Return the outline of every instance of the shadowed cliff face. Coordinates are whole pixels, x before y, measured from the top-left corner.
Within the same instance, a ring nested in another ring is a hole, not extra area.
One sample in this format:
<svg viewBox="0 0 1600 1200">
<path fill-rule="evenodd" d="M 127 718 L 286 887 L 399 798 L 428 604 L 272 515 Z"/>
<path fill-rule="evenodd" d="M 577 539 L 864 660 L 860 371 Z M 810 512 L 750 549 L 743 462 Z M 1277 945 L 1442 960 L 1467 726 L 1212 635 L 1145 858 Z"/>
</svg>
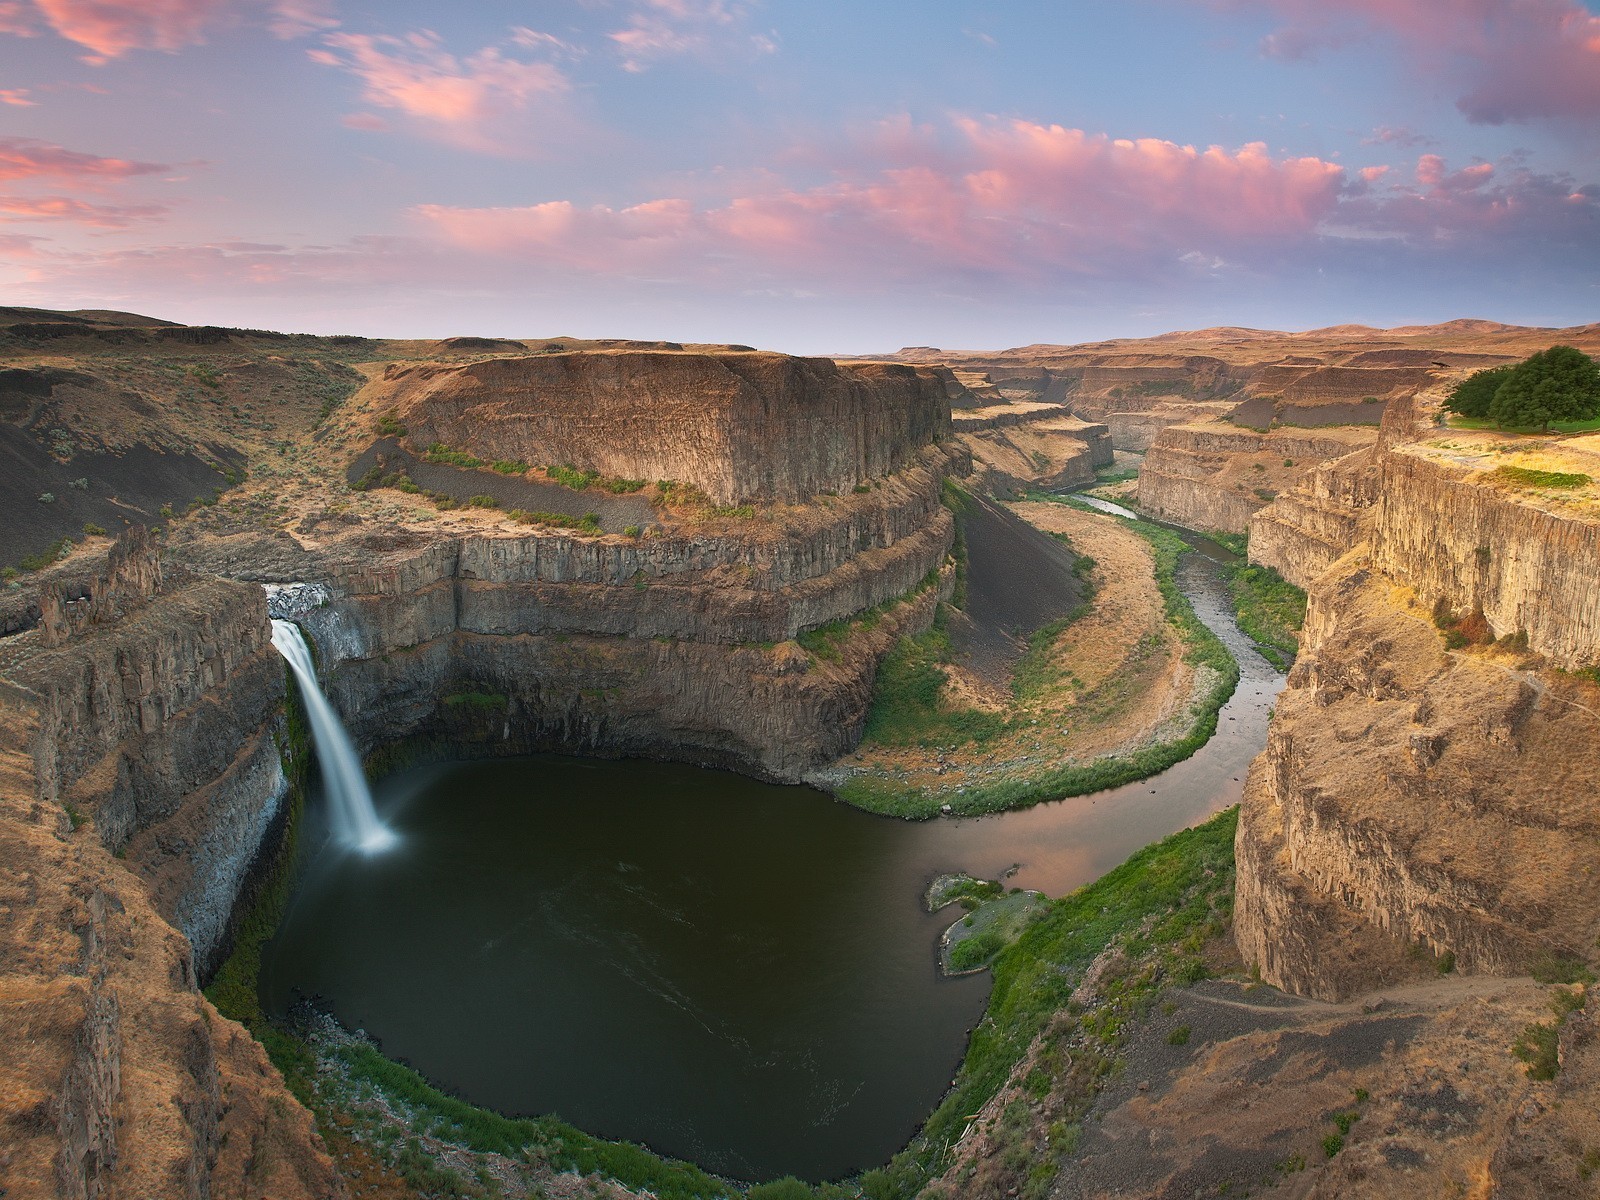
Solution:
<svg viewBox="0 0 1600 1200">
<path fill-rule="evenodd" d="M 223 954 L 233 905 L 283 800 L 284 776 L 272 735 L 283 695 L 283 670 L 262 636 L 266 610 L 259 588 L 167 569 L 138 529 L 110 553 L 56 572 L 33 602 L 13 596 L 12 604 L 42 610 L 34 627 L 0 639 L 0 934 L 4 962 L 1 1119 L 7 1132 L 0 1181 L 14 1195 L 48 1194 L 70 1197 L 332 1196 L 344 1192 L 311 1126 L 258 1045 L 241 1027 L 220 1017 L 196 990 L 196 973 Z"/>
<path fill-rule="evenodd" d="M 543 466 L 568 464 L 612 478 L 691 482 L 719 505 L 755 500 L 798 502 L 822 492 L 842 492 L 903 467 L 922 447 L 949 433 L 948 372 L 893 364 L 838 365 L 830 361 L 761 353 L 700 354 L 663 352 L 610 351 L 492 360 L 465 366 L 393 366 L 363 394 L 375 411 L 389 410 L 408 428 L 408 443 L 423 450 L 436 441 L 489 461 L 520 460 Z"/>
<path fill-rule="evenodd" d="M 1600 928 L 1600 777 L 1591 750 L 1600 734 L 1600 688 L 1568 670 L 1600 661 L 1594 581 L 1600 574 L 1594 485 L 1539 488 L 1503 470 L 1559 470 L 1575 481 L 1600 468 L 1590 437 L 1547 439 L 1457 431 L 1398 419 L 1383 447 L 1333 464 L 1251 526 L 1270 535 L 1251 552 L 1309 582 L 1310 602 L 1300 657 L 1277 709 L 1266 751 L 1252 769 L 1238 831 L 1237 936 L 1241 950 L 1270 983 L 1333 1000 L 1400 978 L 1438 954 L 1466 972 L 1513 975 L 1550 961 L 1591 962 Z"/>
</svg>

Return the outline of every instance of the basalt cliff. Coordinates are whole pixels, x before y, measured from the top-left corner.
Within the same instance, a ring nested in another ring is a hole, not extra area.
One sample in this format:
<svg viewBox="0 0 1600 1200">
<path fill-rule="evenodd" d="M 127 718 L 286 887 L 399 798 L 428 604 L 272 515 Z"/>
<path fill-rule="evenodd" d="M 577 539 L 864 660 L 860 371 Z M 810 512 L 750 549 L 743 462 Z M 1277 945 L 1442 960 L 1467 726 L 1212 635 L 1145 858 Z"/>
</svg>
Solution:
<svg viewBox="0 0 1600 1200">
<path fill-rule="evenodd" d="M 1599 1067 L 1582 994 L 1559 1028 L 1560 1077 L 1532 1084 L 1508 1046 L 1547 1000 L 1528 978 L 1582 978 L 1600 935 L 1600 781 L 1590 753 L 1599 720 L 1600 445 L 1594 437 L 1508 437 L 1440 426 L 1435 405 L 1448 381 L 1550 337 L 1496 326 L 1275 335 L 1236 330 L 982 356 L 908 351 L 887 361 L 837 363 L 721 347 L 462 338 L 433 343 L 301 338 L 94 314 L 0 313 L 0 429 L 15 447 L 4 555 L 31 564 L 0 591 L 0 1074 L 0 1186 L 15 1196 L 341 1197 L 345 1172 L 258 1042 L 199 991 L 229 951 L 279 849 L 308 760 L 268 614 L 296 619 L 314 642 L 324 684 L 370 762 L 553 749 L 685 759 L 785 781 L 811 777 L 858 742 L 881 659 L 964 582 L 949 482 L 996 497 L 1093 481 L 1118 452 L 1145 455 L 1139 498 L 1152 513 L 1204 529 L 1250 530 L 1250 553 L 1310 593 L 1302 649 L 1244 790 L 1230 961 L 1296 998 L 1178 989 L 1082 1131 L 1048 1151 L 1068 1163 L 1052 1194 L 1187 1196 L 1230 1180 L 1196 1164 L 1251 1160 L 1282 1195 L 1410 1195 L 1445 1177 L 1484 1196 L 1584 1195 Z M 1354 1088 L 1371 1094 L 1370 1115 L 1341 1155 L 1308 1163 L 1273 1148 L 1310 1137 Z M 1000 1108 L 962 1153 L 1004 1158 Z M 1101 962 L 1062 1011 L 1083 1010 L 1118 967 Z M 1214 1031 L 1180 1056 L 1176 1023 Z M 1037 1091 L 1000 1097 L 1046 1113 Z"/>
</svg>

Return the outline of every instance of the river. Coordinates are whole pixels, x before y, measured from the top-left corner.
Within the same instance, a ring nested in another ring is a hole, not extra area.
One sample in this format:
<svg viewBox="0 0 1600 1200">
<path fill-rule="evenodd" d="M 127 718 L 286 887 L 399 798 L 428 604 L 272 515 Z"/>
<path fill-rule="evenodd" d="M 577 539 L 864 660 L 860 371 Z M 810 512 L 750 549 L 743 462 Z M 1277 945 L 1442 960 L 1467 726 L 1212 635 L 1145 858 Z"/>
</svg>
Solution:
<svg viewBox="0 0 1600 1200">
<path fill-rule="evenodd" d="M 809 788 L 766 785 L 734 774 L 670 764 L 550 756 L 429 766 L 383 779 L 374 789 L 381 814 L 402 836 L 398 850 L 372 859 L 339 852 L 310 804 L 298 885 L 283 927 L 263 955 L 260 992 L 267 1011 L 283 1013 L 298 996 L 316 996 L 345 1024 L 377 1036 L 385 1051 L 467 1098 L 511 1114 L 558 1113 L 588 1131 L 642 1143 L 737 1179 L 838 1178 L 881 1163 L 907 1142 L 949 1084 L 987 999 L 988 976 L 943 979 L 936 968 L 936 940 L 956 910 L 927 915 L 920 898 L 937 874 L 958 870 L 1059 896 L 1097 877 L 1142 847 L 1237 802 L 1282 680 L 1233 624 L 1218 561 L 1228 553 L 1207 539 L 1184 534 L 1197 551 L 1181 559 L 1178 581 L 1199 614 L 1241 663 L 1241 685 L 1219 715 L 1218 732 L 1197 754 L 1156 777 L 1117 789 L 984 818 L 907 822 L 868 815 Z"/>
</svg>

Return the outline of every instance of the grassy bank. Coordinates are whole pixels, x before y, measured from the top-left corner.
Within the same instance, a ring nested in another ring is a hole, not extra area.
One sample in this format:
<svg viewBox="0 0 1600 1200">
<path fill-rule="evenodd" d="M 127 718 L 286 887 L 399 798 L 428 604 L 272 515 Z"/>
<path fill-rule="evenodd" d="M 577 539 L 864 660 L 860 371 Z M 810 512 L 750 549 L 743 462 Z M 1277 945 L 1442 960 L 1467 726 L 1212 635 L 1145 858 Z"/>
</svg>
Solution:
<svg viewBox="0 0 1600 1200">
<path fill-rule="evenodd" d="M 992 1137 L 1018 1139 L 1014 1182 L 1023 1197 L 1043 1196 L 1056 1172 L 1058 1159 L 1076 1143 L 1074 1129 L 1105 1076 L 1114 1071 L 1126 1026 L 1148 1011 L 1163 987 L 1195 982 L 1206 974 L 1201 949 L 1208 938 L 1225 930 L 1232 914 L 1233 844 L 1238 810 L 1229 810 L 1203 825 L 1146 848 L 1097 881 L 1053 903 L 993 964 L 994 985 L 985 1017 L 973 1033 L 967 1055 L 951 1089 L 912 1144 L 884 1168 L 863 1175 L 860 1192 L 871 1200 L 909 1200 L 951 1168 L 967 1126 L 1006 1088 L 1022 1100 L 1052 1096 L 1059 1112 L 1047 1144 L 1025 1144 L 1010 1103 L 993 1117 Z M 1099 1006 L 1079 1011 L 1070 1001 L 1087 967 L 1113 946 L 1122 951 L 1121 966 L 1101 979 Z M 942 1195 L 961 1196 L 964 1181 L 957 1177 Z"/>
<path fill-rule="evenodd" d="M 1239 561 L 1227 566 L 1229 595 L 1239 627 L 1256 645 L 1261 654 L 1279 670 L 1287 670 L 1298 653 L 1300 631 L 1304 622 L 1307 601 L 1305 592 L 1286 581 L 1275 569 L 1248 563 L 1248 535 L 1218 532 L 1206 535 L 1238 556 Z"/>
<path fill-rule="evenodd" d="M 875 775 L 855 775 L 837 788 L 840 798 L 867 811 L 905 818 L 926 818 L 938 815 L 945 804 L 961 815 L 995 812 L 1118 786 L 1154 775 L 1195 753 L 1215 732 L 1218 712 L 1238 684 L 1239 667 L 1220 640 L 1198 618 L 1175 580 L 1178 560 L 1189 548 L 1176 533 L 1147 522 L 1122 522 L 1150 543 L 1165 616 L 1185 648 L 1184 661 L 1193 667 L 1208 668 L 1214 682 L 1193 707 L 1193 723 L 1183 736 L 1084 764 L 1050 765 L 1023 776 L 967 786 L 963 792 L 930 792 L 918 786 Z M 904 642 L 885 661 L 868 720 L 867 741 L 887 742 L 886 734 L 902 738 L 914 734 L 946 739 L 942 744 L 986 743 L 1009 727 L 999 714 L 951 711 L 938 704 L 943 680 L 936 646 Z M 1068 504 L 1062 497 L 1034 493 L 1029 499 Z M 1030 678 L 1027 657 L 1018 669 L 1018 678 Z"/>
</svg>

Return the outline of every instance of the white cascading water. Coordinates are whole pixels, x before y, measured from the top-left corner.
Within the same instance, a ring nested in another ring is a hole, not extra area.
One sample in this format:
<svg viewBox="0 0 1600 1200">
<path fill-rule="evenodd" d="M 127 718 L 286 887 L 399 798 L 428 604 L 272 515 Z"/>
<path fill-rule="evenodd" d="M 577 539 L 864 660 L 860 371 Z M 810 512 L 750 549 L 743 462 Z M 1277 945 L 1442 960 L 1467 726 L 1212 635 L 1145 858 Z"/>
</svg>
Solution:
<svg viewBox="0 0 1600 1200">
<path fill-rule="evenodd" d="M 378 819 L 366 777 L 345 728 L 319 687 L 310 651 L 298 626 L 289 621 L 272 619 L 272 643 L 289 664 L 299 682 L 331 808 L 335 836 L 344 843 L 369 855 L 387 849 L 397 841 L 396 835 Z"/>
</svg>

